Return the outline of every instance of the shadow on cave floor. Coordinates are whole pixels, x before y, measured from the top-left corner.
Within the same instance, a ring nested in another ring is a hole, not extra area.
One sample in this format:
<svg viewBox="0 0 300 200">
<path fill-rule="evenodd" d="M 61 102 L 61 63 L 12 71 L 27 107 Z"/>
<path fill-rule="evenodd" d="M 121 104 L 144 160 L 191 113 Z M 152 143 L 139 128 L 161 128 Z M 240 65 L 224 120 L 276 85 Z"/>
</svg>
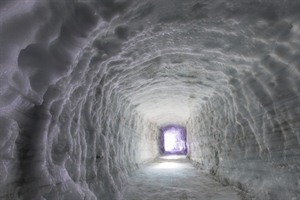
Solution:
<svg viewBox="0 0 300 200">
<path fill-rule="evenodd" d="M 242 199 L 232 187 L 228 186 L 224 186 L 218 182 L 212 179 L 203 172 L 197 170 L 185 156 L 162 156 L 153 162 L 138 170 L 131 177 L 128 185 L 124 192 L 124 200 L 201 200 L 240 200 Z"/>
</svg>

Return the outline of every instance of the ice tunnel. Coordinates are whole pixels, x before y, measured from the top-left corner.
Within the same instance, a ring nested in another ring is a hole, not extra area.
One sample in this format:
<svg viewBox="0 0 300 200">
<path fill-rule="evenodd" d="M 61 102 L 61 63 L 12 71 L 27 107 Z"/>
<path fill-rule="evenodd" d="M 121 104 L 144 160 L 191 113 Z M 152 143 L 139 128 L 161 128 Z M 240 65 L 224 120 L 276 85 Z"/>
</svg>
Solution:
<svg viewBox="0 0 300 200">
<path fill-rule="evenodd" d="M 134 172 L 161 155 L 160 141 L 162 128 L 172 124 L 185 127 L 187 158 L 197 167 L 221 183 L 248 193 L 255 199 L 266 200 L 300 200 L 300 2 L 296 0 L 127 0 L 0 0 L 0 199 L 9 200 L 116 200 L 123 199 L 123 191 Z M 189 199 L 189 193 L 184 193 L 178 199 Z"/>
</svg>

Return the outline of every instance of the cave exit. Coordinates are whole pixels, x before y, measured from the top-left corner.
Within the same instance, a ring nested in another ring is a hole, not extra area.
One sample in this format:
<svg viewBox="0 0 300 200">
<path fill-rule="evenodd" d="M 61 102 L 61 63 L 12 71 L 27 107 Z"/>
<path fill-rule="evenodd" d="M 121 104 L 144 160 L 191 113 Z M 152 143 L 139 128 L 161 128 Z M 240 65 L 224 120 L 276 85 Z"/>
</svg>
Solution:
<svg viewBox="0 0 300 200">
<path fill-rule="evenodd" d="M 186 137 L 186 131 L 185 127 L 180 126 L 176 125 L 169 125 L 161 128 L 160 141 L 160 150 L 161 154 L 187 154 Z"/>
</svg>

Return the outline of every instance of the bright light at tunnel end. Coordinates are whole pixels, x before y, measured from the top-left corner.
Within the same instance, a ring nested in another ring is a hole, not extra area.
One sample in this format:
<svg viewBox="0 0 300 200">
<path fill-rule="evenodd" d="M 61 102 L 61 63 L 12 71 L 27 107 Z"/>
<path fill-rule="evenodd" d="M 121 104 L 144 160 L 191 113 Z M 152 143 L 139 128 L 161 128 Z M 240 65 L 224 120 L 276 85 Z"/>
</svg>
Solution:
<svg viewBox="0 0 300 200">
<path fill-rule="evenodd" d="M 169 125 L 162 128 L 161 129 L 161 141 L 160 139 L 161 153 L 164 154 L 184 154 L 184 156 L 187 152 L 186 141 L 186 131 L 185 127 L 180 126 L 176 125 Z"/>
<path fill-rule="evenodd" d="M 174 151 L 179 150 L 181 151 L 184 147 L 184 142 L 185 141 L 181 140 L 181 135 L 179 130 L 173 129 L 171 130 L 169 130 L 164 133 L 164 141 L 165 151 Z"/>
</svg>

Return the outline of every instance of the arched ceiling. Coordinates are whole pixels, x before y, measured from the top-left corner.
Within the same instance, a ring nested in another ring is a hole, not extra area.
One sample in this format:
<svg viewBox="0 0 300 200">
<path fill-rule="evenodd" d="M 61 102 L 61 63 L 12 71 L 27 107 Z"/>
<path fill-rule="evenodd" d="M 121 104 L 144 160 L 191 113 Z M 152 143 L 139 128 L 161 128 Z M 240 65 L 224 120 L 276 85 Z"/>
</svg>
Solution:
<svg viewBox="0 0 300 200">
<path fill-rule="evenodd" d="M 105 32 L 98 35 L 94 45 L 98 50 L 98 56 L 109 57 L 105 62 L 106 69 L 115 87 L 117 93 L 136 107 L 137 111 L 151 121 L 159 125 L 171 123 L 184 124 L 196 108 L 211 97 L 220 94 L 229 89 L 235 79 L 242 80 L 255 71 L 265 56 L 273 53 L 279 42 L 284 46 L 285 41 L 290 39 L 291 34 L 295 41 L 298 35 L 292 35 L 300 25 L 293 25 L 293 19 L 285 8 L 278 6 L 276 1 L 224 1 L 220 0 L 210 1 L 182 0 L 166 1 L 148 1 L 133 1 L 129 4 L 127 9 L 111 17 Z M 287 5 L 290 9 L 294 9 L 292 5 Z"/>
<path fill-rule="evenodd" d="M 41 101 L 42 95 L 46 92 L 49 85 L 54 84 L 62 77 L 72 73 L 78 73 L 78 77 L 88 67 L 98 69 L 99 79 L 96 84 L 109 86 L 123 101 L 128 102 L 135 107 L 137 112 L 153 123 L 160 125 L 171 123 L 184 124 L 196 109 L 213 96 L 229 92 L 231 87 L 235 87 L 237 82 L 242 84 L 247 77 L 257 76 L 261 73 L 271 73 L 267 66 L 273 70 L 272 59 L 285 64 L 294 59 L 297 55 L 296 51 L 299 47 L 299 1 L 288 1 L 236 0 L 232 1 L 218 0 L 191 0 L 185 1 L 179 0 L 165 1 L 147 0 L 83 0 L 74 2 L 68 1 L 45 1 L 40 2 L 30 1 L 25 1 L 22 6 L 14 1 L 4 1 L 1 13 L 1 46 L 7 50 L 1 52 L 0 57 L 4 72 L 11 75 L 3 79 L 12 79 L 12 87 L 19 88 L 29 83 L 34 92 L 25 87 L 21 89 L 24 95 L 31 93 L 32 98 L 41 96 L 34 101 Z M 78 64 L 83 67 L 78 71 L 73 68 Z"/>
</svg>

